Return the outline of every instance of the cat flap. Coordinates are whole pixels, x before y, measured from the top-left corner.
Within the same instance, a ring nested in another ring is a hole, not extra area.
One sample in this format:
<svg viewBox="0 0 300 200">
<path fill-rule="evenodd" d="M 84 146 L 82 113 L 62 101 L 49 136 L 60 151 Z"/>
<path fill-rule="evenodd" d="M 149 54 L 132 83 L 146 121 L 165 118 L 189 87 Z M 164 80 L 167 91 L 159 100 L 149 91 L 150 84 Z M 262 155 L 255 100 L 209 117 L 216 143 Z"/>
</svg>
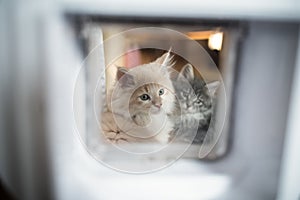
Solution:
<svg viewBox="0 0 300 200">
<path fill-rule="evenodd" d="M 121 86 L 122 87 L 128 87 L 133 86 L 135 85 L 134 78 L 131 74 L 129 74 L 127 69 L 123 67 L 118 67 L 117 72 L 117 79 Z"/>
</svg>

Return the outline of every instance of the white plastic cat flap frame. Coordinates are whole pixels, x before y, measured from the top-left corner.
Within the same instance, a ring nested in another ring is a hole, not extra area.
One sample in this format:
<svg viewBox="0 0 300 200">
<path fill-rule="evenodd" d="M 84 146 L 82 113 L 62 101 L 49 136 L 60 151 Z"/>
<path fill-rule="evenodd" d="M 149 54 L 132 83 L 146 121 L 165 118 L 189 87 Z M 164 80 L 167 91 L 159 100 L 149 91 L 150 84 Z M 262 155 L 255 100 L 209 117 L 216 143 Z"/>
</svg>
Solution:
<svg viewBox="0 0 300 200">
<path fill-rule="evenodd" d="M 117 155 L 115 161 L 112 155 L 119 154 L 111 149 L 108 143 L 101 141 L 99 127 L 99 123 L 103 110 L 107 109 L 106 100 L 106 95 L 108 90 L 113 87 L 113 81 L 116 75 L 117 66 L 131 65 L 135 65 L 152 61 L 164 52 L 162 49 L 151 49 L 143 48 L 143 45 L 152 45 L 156 43 L 167 43 L 166 46 L 173 47 L 171 51 L 180 47 L 190 55 L 181 60 L 180 55 L 176 61 L 175 59 L 177 71 L 180 71 L 185 61 L 193 60 L 193 56 L 197 54 L 191 49 L 185 46 L 185 42 L 178 39 L 172 36 L 168 37 L 164 33 L 159 36 L 156 34 L 151 34 L 151 31 L 136 31 L 132 32 L 128 31 L 134 28 L 151 27 L 165 28 L 177 31 L 205 46 L 214 62 L 220 70 L 226 93 L 222 99 L 218 99 L 216 117 L 224 117 L 224 122 L 220 136 L 210 152 L 200 159 L 209 159 L 211 160 L 222 157 L 228 151 L 230 139 L 230 121 L 231 117 L 230 113 L 234 83 L 234 76 L 237 52 L 241 30 L 238 25 L 234 23 L 226 24 L 211 23 L 207 20 L 204 24 L 194 25 L 184 25 L 179 22 L 177 23 L 155 24 L 155 20 L 150 23 L 135 23 L 102 22 L 101 18 L 85 20 L 79 16 L 72 16 L 71 18 L 78 29 L 74 30 L 78 40 L 82 44 L 81 49 L 85 58 L 83 62 L 83 73 L 79 73 L 75 88 L 74 103 L 74 107 L 78 107 L 74 110 L 79 136 L 83 144 L 92 155 L 100 161 L 113 159 L 112 163 L 121 158 Z M 168 159 L 181 148 L 185 148 L 185 153 L 179 158 L 199 158 L 199 144 L 193 143 L 188 147 L 177 144 L 160 156 Z M 129 55 L 133 60 L 128 59 L 128 57 L 111 57 L 115 54 L 122 55 L 127 50 L 141 48 L 139 52 L 136 51 Z M 115 37 L 114 45 L 103 45 L 103 41 Z M 213 79 L 215 75 L 208 72 L 206 77 Z M 145 148 L 145 144 L 134 144 L 136 145 Z M 107 65 L 113 66 L 104 70 Z M 152 149 L 156 144 L 151 144 Z M 226 118 L 224 113 L 226 109 Z M 151 157 L 155 159 L 156 155 Z"/>
</svg>

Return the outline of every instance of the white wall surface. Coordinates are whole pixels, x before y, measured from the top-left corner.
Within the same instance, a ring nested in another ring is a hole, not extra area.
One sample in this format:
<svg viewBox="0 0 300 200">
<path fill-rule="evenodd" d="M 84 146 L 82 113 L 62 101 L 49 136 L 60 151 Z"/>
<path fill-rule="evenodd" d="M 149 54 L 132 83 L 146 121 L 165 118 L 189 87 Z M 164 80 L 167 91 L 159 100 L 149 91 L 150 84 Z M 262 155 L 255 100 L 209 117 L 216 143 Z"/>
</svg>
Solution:
<svg viewBox="0 0 300 200">
<path fill-rule="evenodd" d="M 296 0 L 257 0 L 251 1 L 229 0 L 218 1 L 200 0 L 189 0 L 185 1 L 179 0 L 163 0 L 165 1 L 157 0 L 146 1 L 134 0 L 127 1 L 117 0 L 112 0 L 108 1 L 104 0 L 61 0 L 60 2 L 70 10 L 78 12 L 97 14 L 108 15 L 152 16 L 177 17 L 188 17 L 195 18 L 199 17 L 204 18 L 229 19 L 258 19 L 262 20 L 266 19 L 291 20 L 300 20 L 300 1 Z"/>
</svg>

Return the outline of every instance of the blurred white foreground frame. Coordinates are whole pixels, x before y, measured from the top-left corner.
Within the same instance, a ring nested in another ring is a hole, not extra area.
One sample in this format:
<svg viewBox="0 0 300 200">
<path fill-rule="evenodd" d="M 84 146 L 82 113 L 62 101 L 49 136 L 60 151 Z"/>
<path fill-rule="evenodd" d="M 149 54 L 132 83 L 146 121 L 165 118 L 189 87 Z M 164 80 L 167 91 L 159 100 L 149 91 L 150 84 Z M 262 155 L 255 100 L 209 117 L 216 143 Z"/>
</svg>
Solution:
<svg viewBox="0 0 300 200">
<path fill-rule="evenodd" d="M 103 36 L 102 31 L 100 26 L 95 23 L 89 23 L 84 25 L 83 32 L 84 37 L 87 41 L 87 49 L 85 61 L 83 66 L 82 66 L 85 77 L 85 82 L 87 85 L 85 96 L 86 94 L 86 106 L 87 110 L 86 114 L 87 116 L 85 125 L 86 127 L 83 133 L 78 133 L 87 141 L 84 141 L 89 148 L 92 145 L 99 145 L 99 144 L 97 139 L 100 133 L 101 135 L 97 120 L 100 121 L 102 110 L 105 106 L 105 94 L 106 92 L 105 87 L 106 83 L 105 70 L 105 61 L 103 41 Z M 94 100 L 102 103 L 100 104 L 95 104 Z M 100 91 L 96 93 L 96 88 L 100 89 Z"/>
<path fill-rule="evenodd" d="M 300 164 L 300 158 L 299 154 L 300 148 L 300 135 L 299 133 L 300 129 L 300 125 L 299 121 L 300 117 L 300 64 L 300 33 L 298 39 L 298 48 L 296 61 L 295 68 L 294 79 L 292 89 L 290 104 L 288 120 L 286 137 L 284 145 L 284 149 L 283 153 L 281 169 L 281 175 L 279 185 L 278 200 L 295 199 L 293 200 L 300 199 Z"/>
</svg>

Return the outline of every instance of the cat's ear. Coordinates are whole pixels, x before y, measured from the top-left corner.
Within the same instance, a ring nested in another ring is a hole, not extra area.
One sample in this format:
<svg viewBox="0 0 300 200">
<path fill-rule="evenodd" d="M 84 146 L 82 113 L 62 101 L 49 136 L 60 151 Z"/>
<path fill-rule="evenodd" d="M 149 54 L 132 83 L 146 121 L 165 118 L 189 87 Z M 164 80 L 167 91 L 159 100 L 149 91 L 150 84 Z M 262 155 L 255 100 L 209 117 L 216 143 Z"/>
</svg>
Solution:
<svg viewBox="0 0 300 200">
<path fill-rule="evenodd" d="M 173 64 L 172 58 L 173 60 L 173 56 L 171 56 L 170 49 L 168 52 L 163 54 L 161 57 L 158 58 L 153 62 L 159 64 L 160 66 L 168 68 L 168 67 L 172 67 L 174 63 Z"/>
<path fill-rule="evenodd" d="M 131 74 L 129 74 L 127 69 L 123 67 L 118 67 L 117 72 L 117 79 L 121 86 L 122 87 L 127 87 L 134 86 L 135 83 L 134 78 Z"/>
<path fill-rule="evenodd" d="M 185 79 L 188 81 L 190 81 L 194 80 L 194 73 L 193 68 L 191 64 L 186 64 L 182 69 L 179 74 L 178 79 L 184 78 Z"/>
<path fill-rule="evenodd" d="M 208 88 L 210 96 L 212 97 L 215 96 L 216 92 L 220 85 L 220 81 L 212 81 L 214 82 L 207 83 L 206 86 Z"/>
</svg>

